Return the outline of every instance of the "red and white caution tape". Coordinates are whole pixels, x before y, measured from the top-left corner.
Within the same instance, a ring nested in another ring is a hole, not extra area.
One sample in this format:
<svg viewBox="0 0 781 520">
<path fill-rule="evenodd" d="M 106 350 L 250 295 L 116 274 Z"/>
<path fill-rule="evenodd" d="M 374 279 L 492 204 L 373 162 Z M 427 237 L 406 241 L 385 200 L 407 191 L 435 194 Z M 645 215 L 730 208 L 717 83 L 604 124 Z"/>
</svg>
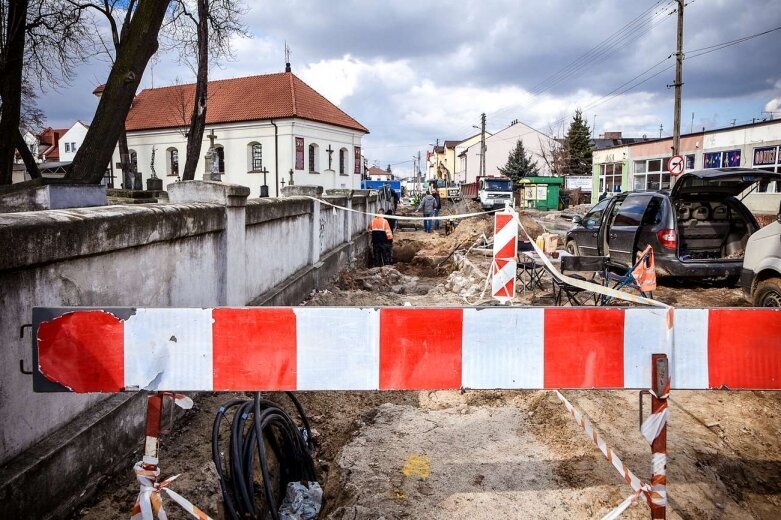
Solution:
<svg viewBox="0 0 781 520">
<path fill-rule="evenodd" d="M 654 442 L 666 426 L 669 412 L 667 399 L 668 399 L 670 388 L 670 381 L 668 380 L 662 395 L 657 395 L 651 390 L 651 394 L 657 399 L 661 401 L 661 405 L 659 409 L 648 417 L 643 423 L 641 427 L 641 433 L 650 445 L 653 446 Z M 658 506 L 667 506 L 666 475 L 667 453 L 659 451 L 654 451 L 652 455 L 652 464 L 651 491 L 648 496 L 649 500 L 654 504 Z"/>
<path fill-rule="evenodd" d="M 145 469 L 145 463 L 140 461 L 135 464 L 134 469 L 140 487 L 140 491 L 133 508 L 131 520 L 154 520 L 155 515 L 160 520 L 167 520 L 167 515 L 163 506 L 161 492 L 163 491 L 185 511 L 198 520 L 211 520 L 211 518 L 188 500 L 168 487 L 179 475 L 175 475 L 160 482 L 157 481 L 160 474 L 160 469 Z"/>
<path fill-rule="evenodd" d="M 650 485 L 640 479 L 622 462 L 620 458 L 607 444 L 601 436 L 593 427 L 589 420 L 578 410 L 557 390 L 556 394 L 587 435 L 630 486 L 634 492 L 616 508 L 602 519 L 615 519 L 641 495 L 651 496 L 652 488 Z"/>
</svg>

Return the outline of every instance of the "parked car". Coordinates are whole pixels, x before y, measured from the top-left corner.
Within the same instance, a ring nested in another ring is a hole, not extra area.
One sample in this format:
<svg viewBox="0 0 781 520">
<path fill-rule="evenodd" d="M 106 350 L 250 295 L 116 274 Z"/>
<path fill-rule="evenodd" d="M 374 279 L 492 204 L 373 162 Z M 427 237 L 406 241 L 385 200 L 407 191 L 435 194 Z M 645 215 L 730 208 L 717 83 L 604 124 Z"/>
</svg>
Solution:
<svg viewBox="0 0 781 520">
<path fill-rule="evenodd" d="M 781 180 L 781 174 L 743 168 L 724 168 L 687 172 L 679 177 L 671 190 L 640 192 L 627 192 L 602 200 L 590 209 L 585 216 L 573 218 L 574 227 L 567 233 L 566 248 L 571 254 L 609 256 L 611 266 L 624 268 L 633 265 L 636 255 L 649 244 L 653 246 L 657 275 L 690 278 L 725 279 L 737 281 L 741 275 L 744 253 L 749 237 L 760 228 L 753 215 L 737 197 L 759 182 Z"/>
<path fill-rule="evenodd" d="M 781 307 L 781 204 L 780 206 L 776 222 L 769 224 L 752 235 L 747 242 L 743 264 L 741 283 L 745 296 L 756 307 Z"/>
</svg>

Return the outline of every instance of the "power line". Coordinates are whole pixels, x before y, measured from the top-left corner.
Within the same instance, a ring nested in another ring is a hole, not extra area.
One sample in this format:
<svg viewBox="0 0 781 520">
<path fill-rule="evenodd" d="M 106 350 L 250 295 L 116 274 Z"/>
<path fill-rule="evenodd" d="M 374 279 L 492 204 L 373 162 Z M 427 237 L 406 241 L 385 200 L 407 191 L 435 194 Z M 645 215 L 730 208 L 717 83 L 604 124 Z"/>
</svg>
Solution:
<svg viewBox="0 0 781 520">
<path fill-rule="evenodd" d="M 548 82 L 553 81 L 565 73 L 570 69 L 577 66 L 581 63 L 588 61 L 593 54 L 597 53 L 606 47 L 612 45 L 611 41 L 635 25 L 639 21 L 643 18 L 664 0 L 658 0 L 649 8 L 644 11 L 639 15 L 623 26 L 618 30 L 585 53 L 572 61 L 556 72 L 546 77 L 531 87 L 530 92 L 535 92 Z"/>
<path fill-rule="evenodd" d="M 588 66 L 592 66 L 602 62 L 613 52 L 619 48 L 619 45 L 625 42 L 636 40 L 650 32 L 657 26 L 665 21 L 668 15 L 675 11 L 668 12 L 661 11 L 662 17 L 659 12 L 655 13 L 651 18 L 648 25 L 642 28 L 642 23 L 637 25 L 637 31 L 634 30 L 623 35 L 609 46 L 603 49 L 591 58 L 583 62 L 563 76 L 552 82 L 546 87 L 538 90 L 534 92 L 535 96 L 541 94 L 551 89 L 555 86 L 568 79 L 572 79 L 580 75 Z"/>
</svg>

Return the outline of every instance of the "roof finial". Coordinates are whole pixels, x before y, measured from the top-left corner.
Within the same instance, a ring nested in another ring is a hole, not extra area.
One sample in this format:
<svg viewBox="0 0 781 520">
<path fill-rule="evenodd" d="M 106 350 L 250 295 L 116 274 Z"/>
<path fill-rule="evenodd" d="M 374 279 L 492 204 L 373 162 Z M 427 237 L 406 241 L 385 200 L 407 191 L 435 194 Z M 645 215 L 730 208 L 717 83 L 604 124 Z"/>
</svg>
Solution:
<svg viewBox="0 0 781 520">
<path fill-rule="evenodd" d="M 286 41 L 285 40 L 284 49 L 286 66 L 285 67 L 285 72 L 291 72 L 290 53 L 291 55 L 290 47 L 288 46 Z"/>
</svg>

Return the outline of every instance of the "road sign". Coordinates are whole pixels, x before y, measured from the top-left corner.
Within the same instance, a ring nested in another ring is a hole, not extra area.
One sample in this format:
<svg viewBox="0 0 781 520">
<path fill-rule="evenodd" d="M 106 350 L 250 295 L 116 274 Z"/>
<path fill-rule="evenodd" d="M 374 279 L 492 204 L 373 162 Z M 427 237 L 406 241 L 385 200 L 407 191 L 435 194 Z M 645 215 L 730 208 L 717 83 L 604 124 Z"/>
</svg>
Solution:
<svg viewBox="0 0 781 520">
<path fill-rule="evenodd" d="M 683 156 L 679 155 L 675 155 L 669 159 L 668 164 L 668 172 L 672 175 L 676 176 L 683 173 L 685 164 L 685 160 Z"/>
</svg>

